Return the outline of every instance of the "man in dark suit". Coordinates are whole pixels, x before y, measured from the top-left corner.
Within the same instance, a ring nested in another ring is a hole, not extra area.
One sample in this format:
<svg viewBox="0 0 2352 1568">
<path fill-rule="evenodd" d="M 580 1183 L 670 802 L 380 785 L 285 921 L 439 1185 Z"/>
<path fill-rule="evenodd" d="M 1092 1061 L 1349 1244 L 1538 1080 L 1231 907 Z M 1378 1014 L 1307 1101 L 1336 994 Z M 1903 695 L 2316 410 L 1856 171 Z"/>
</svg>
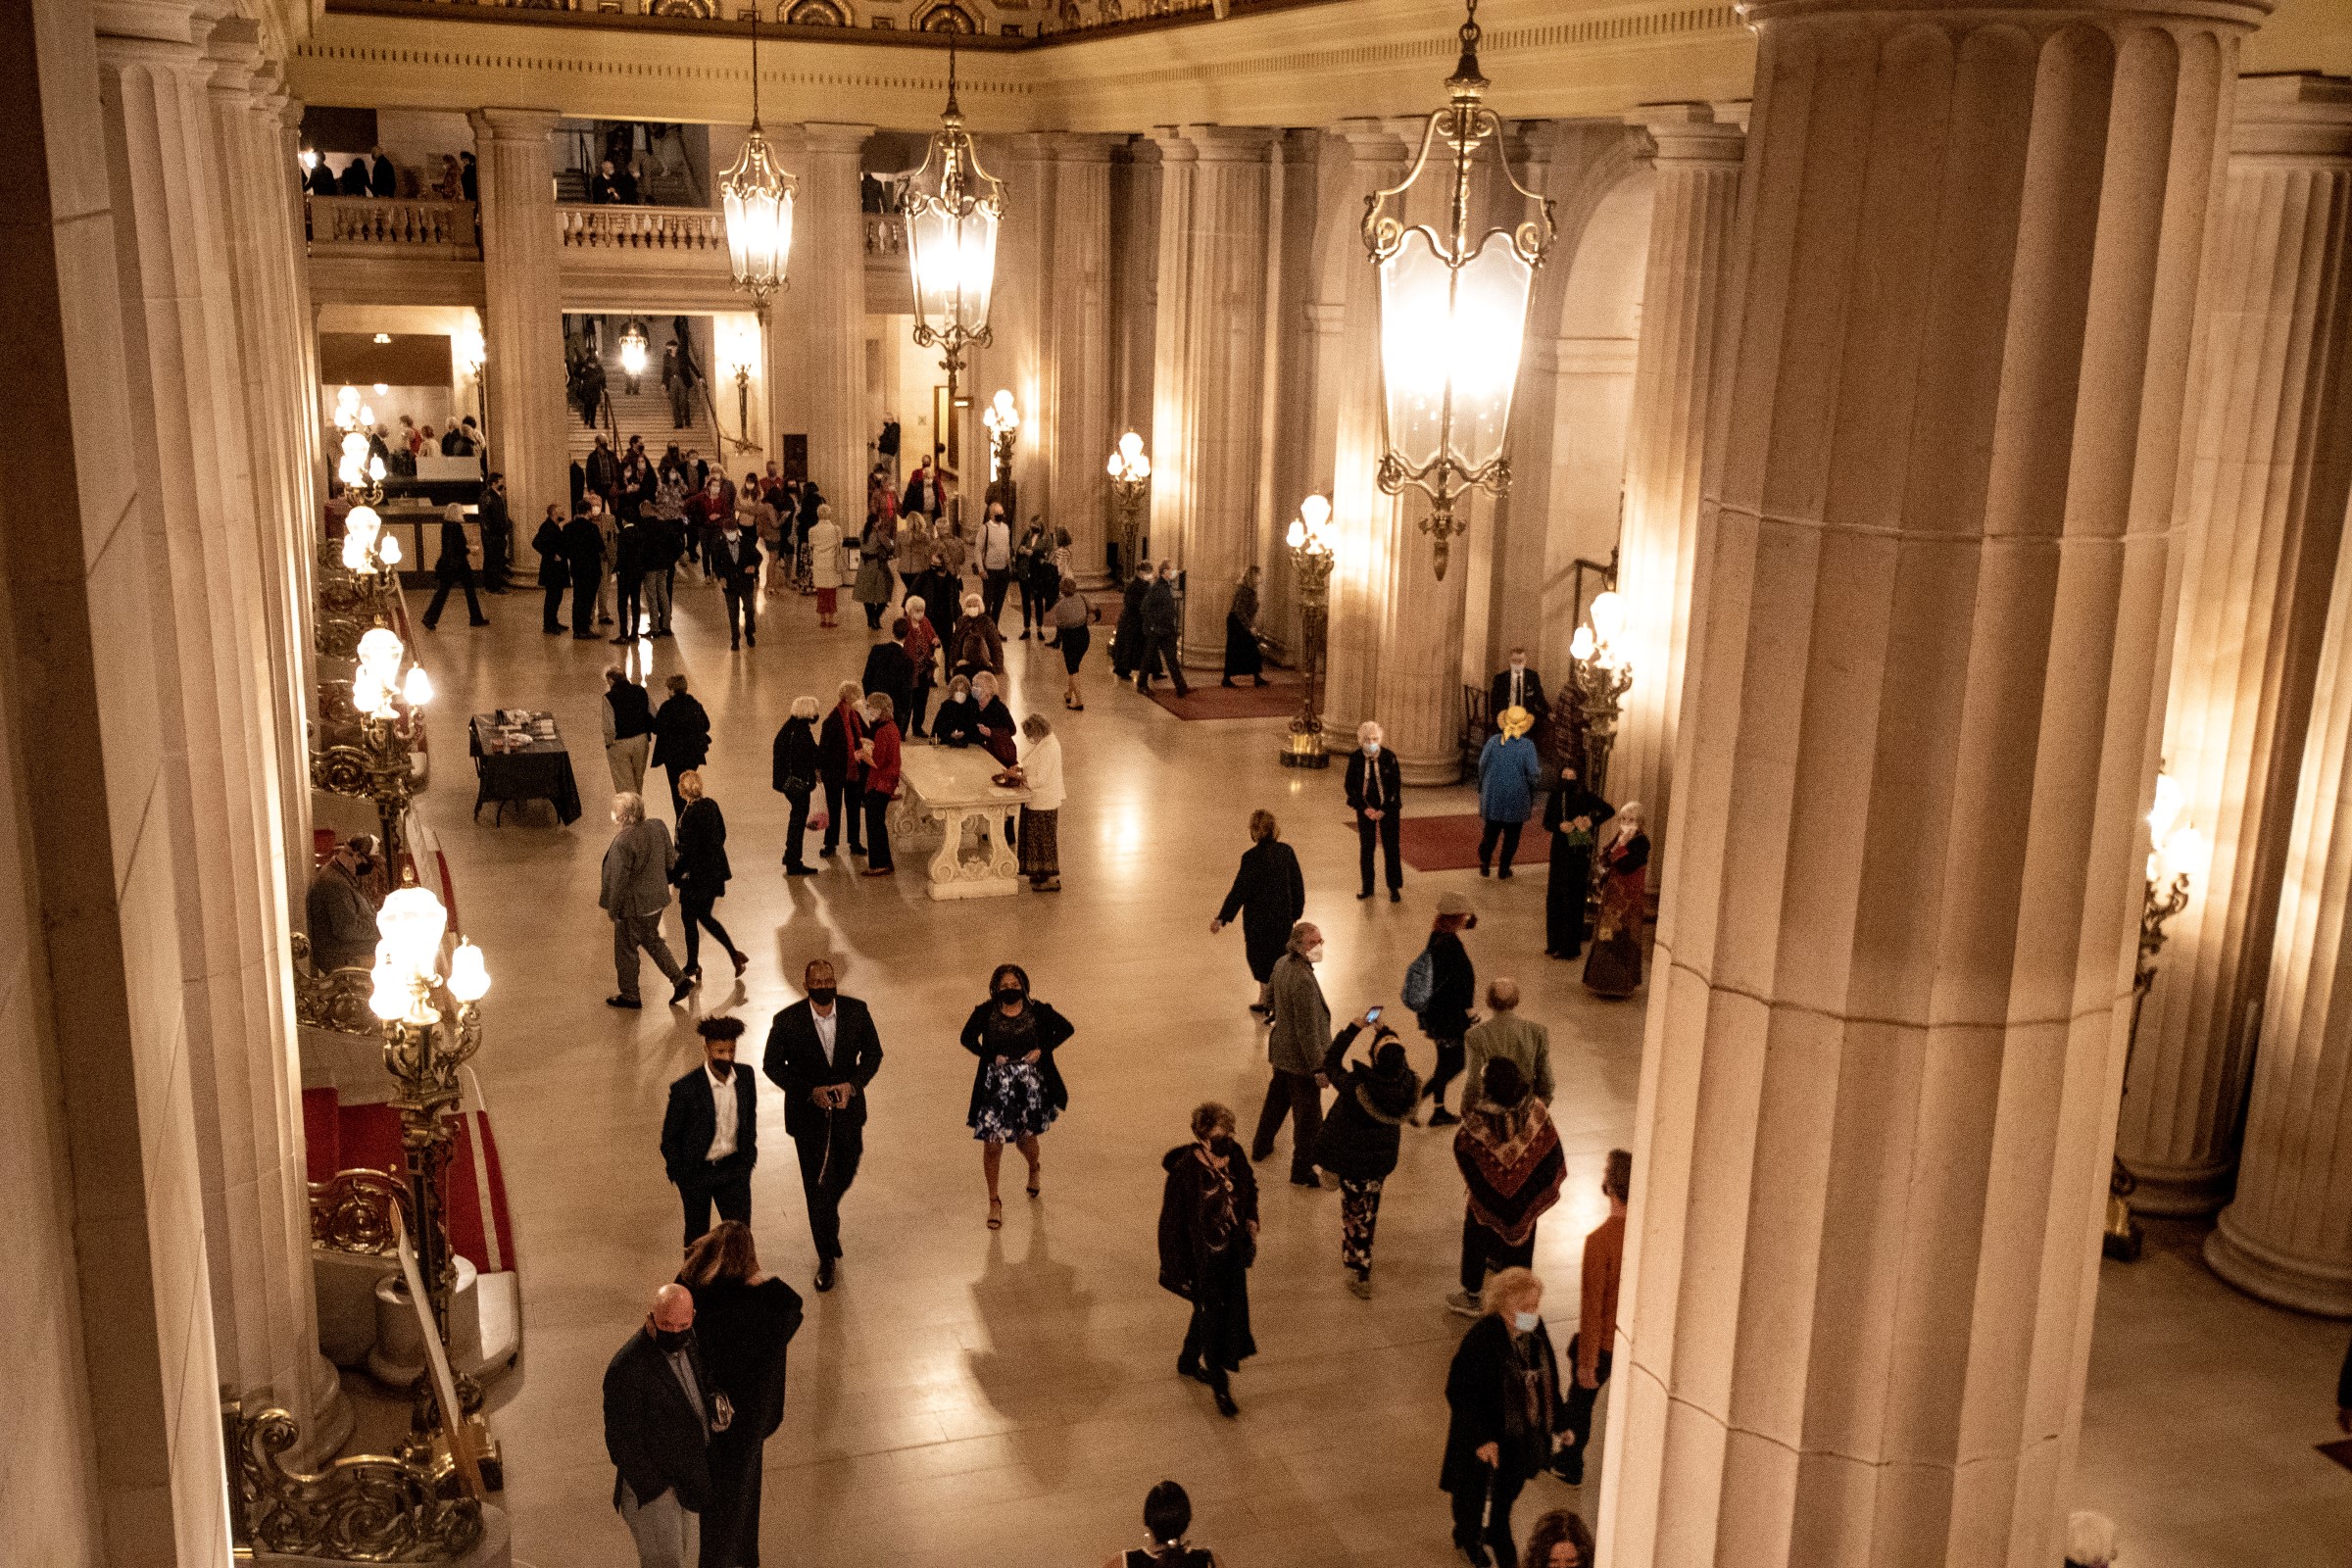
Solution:
<svg viewBox="0 0 2352 1568">
<path fill-rule="evenodd" d="M 1490 692 L 1489 720 L 1498 720 L 1500 714 L 1511 707 L 1525 708 L 1535 722 L 1532 731 L 1541 750 L 1550 711 L 1549 704 L 1541 675 L 1529 665 L 1524 648 L 1515 646 L 1510 651 L 1506 666 L 1493 677 Z"/>
<path fill-rule="evenodd" d="M 592 491 L 587 498 L 587 512 L 573 516 L 564 529 L 564 545 L 572 595 L 572 637 L 579 639 L 594 639 L 594 615 L 596 599 L 606 563 L 601 519 L 604 509 L 604 499 Z"/>
<path fill-rule="evenodd" d="M 1360 900 L 1369 900 L 1374 894 L 1374 859 L 1376 843 L 1385 853 L 1385 871 L 1391 902 L 1401 902 L 1400 821 L 1401 782 L 1397 759 L 1383 744 L 1383 729 L 1378 723 L 1368 720 L 1358 726 L 1359 749 L 1348 760 L 1345 781 L 1346 798 L 1354 814 L 1359 838 Z"/>
<path fill-rule="evenodd" d="M 453 588 L 463 585 L 469 613 L 469 624 L 477 627 L 489 624 L 479 606 L 462 505 L 452 502 L 445 510 L 439 535 L 439 548 L 435 564 L 438 585 L 421 620 L 427 630 L 435 629 Z"/>
<path fill-rule="evenodd" d="M 644 1326 L 611 1358 L 602 1387 L 607 1450 L 616 1469 L 613 1502 L 634 1540 L 642 1568 L 695 1568 L 699 1558 L 700 1517 L 712 1500 L 709 1450 L 711 1435 L 729 1429 L 734 1411 L 708 1373 L 693 1334 L 694 1300 L 686 1287 L 672 1283 L 660 1288 Z"/>
<path fill-rule="evenodd" d="M 494 472 L 489 474 L 477 508 L 477 515 L 484 559 L 483 587 L 488 593 L 502 595 L 508 591 L 512 558 L 512 525 L 503 474 Z M 468 427 L 472 422 L 469 416 L 466 422 Z"/>
<path fill-rule="evenodd" d="M 749 1224 L 751 1216 L 751 1175 L 757 1160 L 757 1078 L 735 1062 L 737 1043 L 745 1029 L 741 1018 L 707 1017 L 696 1026 L 704 1042 L 705 1063 L 671 1083 L 660 1144 L 666 1173 L 681 1195 L 684 1214 L 684 1243 L 689 1247 L 709 1230 L 710 1209 L 714 1201 L 721 1217 Z"/>
<path fill-rule="evenodd" d="M 369 173 L 369 193 L 376 198 L 390 198 L 397 195 L 399 182 L 395 167 L 379 146 L 372 150 Z"/>
<path fill-rule="evenodd" d="M 710 546 L 710 562 L 720 582 L 728 620 L 731 648 L 739 646 L 738 638 L 756 647 L 758 591 L 761 555 L 756 536 L 742 529 L 731 508 L 725 511 Z"/>
<path fill-rule="evenodd" d="M 786 1131 L 795 1140 L 819 1262 L 814 1283 L 819 1293 L 831 1290 L 841 1254 L 839 1204 L 854 1181 L 862 1151 L 862 1130 L 866 1117 L 865 1092 L 884 1054 L 866 1004 L 839 994 L 834 966 L 820 957 L 804 971 L 807 1000 L 781 1010 L 773 1020 L 762 1070 L 784 1093 Z"/>
</svg>

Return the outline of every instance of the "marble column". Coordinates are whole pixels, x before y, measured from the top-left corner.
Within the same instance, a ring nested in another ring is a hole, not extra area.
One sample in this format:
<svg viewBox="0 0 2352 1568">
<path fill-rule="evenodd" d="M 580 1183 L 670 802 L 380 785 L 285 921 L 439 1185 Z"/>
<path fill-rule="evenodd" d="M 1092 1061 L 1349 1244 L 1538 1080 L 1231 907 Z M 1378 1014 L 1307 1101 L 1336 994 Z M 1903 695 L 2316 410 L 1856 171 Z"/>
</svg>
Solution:
<svg viewBox="0 0 2352 1568">
<path fill-rule="evenodd" d="M 865 320 L 863 220 L 859 200 L 859 153 L 874 127 L 862 124 L 809 123 L 803 125 L 791 290 L 784 307 L 799 318 L 803 352 L 800 366 L 811 475 L 833 506 L 833 521 L 851 538 L 862 527 L 868 464 L 864 368 Z"/>
<path fill-rule="evenodd" d="M 805 284 L 800 276 L 808 255 L 800 232 L 805 221 L 796 200 L 796 238 L 785 291 L 770 297 L 760 316 L 761 334 L 761 378 L 766 389 L 766 426 L 757 437 L 764 448 L 764 458 L 783 464 L 785 433 L 808 434 L 808 398 L 804 369 L 808 354 L 803 327 Z M 780 125 L 770 133 L 771 152 L 782 167 L 798 172 L 807 167 L 806 150 L 799 125 Z M 847 533 L 862 522 L 862 515 L 851 518 L 836 511 L 834 519 Z M 909 471 L 915 459 L 911 453 L 905 459 Z M 906 424 L 911 442 L 912 419 Z"/>
<path fill-rule="evenodd" d="M 2132 1206 L 2146 1213 L 2210 1213 L 2227 1197 L 2257 1038 L 2268 1032 L 2264 1005 L 2304 743 L 2352 472 L 2352 85 L 2323 76 L 2251 77 L 2239 86 L 2230 168 L 2211 239 L 2190 379 L 2190 423 L 2177 521 L 2182 564 L 2166 722 L 2166 765 L 2186 793 L 2185 819 L 2208 837 L 2213 858 L 2170 934 L 2142 1017 L 2119 1125 L 2118 1152 L 2139 1182 Z"/>
<path fill-rule="evenodd" d="M 526 539 L 549 504 L 568 505 L 567 407 L 561 298 L 553 285 L 561 266 L 550 141 L 558 115 L 538 110 L 487 108 L 469 114 L 476 149 L 484 288 L 487 413 L 485 423 L 492 468 L 506 475 L 510 509 L 519 538 Z"/>
<path fill-rule="evenodd" d="M 1235 582 L 1253 557 L 1257 507 L 1265 299 L 1264 267 L 1271 132 L 1256 128 L 1198 124 L 1163 128 L 1157 135 L 1162 161 L 1152 457 L 1151 533 L 1154 550 L 1181 566 L 1187 583 L 1179 656 L 1188 666 L 1218 667 L 1222 662 L 1226 614 Z"/>
<path fill-rule="evenodd" d="M 2245 1130 L 2232 1200 L 2204 1243 L 2204 1257 L 2217 1274 L 2253 1296 L 2290 1308 L 2337 1317 L 2352 1316 L 2352 930 L 2344 919 L 2352 889 L 2352 552 L 2338 554 L 2292 815 L 2262 1018 L 2262 1040 L 2253 1061 Z"/>
<path fill-rule="evenodd" d="M 180 989 L 212 1298 L 207 1324 L 217 1337 L 220 1381 L 241 1392 L 265 1393 L 316 1425 L 319 1399 L 301 1124 L 293 1113 L 293 1016 L 285 989 L 286 926 L 270 679 L 261 664 L 266 640 L 257 522 L 227 225 L 237 220 L 223 174 L 210 83 L 248 71 L 250 39 L 231 33 L 217 59 L 204 58 L 213 25 L 180 5 L 108 14 L 98 40 L 99 78 L 123 317 L 132 435 L 125 454 L 138 489 L 126 525 L 139 529 L 163 571 L 143 585 L 162 676 L 159 722 L 164 783 L 157 828 L 174 846 Z"/>
<path fill-rule="evenodd" d="M 1110 504 L 1105 465 L 1120 432 L 1113 428 L 1109 297 L 1110 147 L 1102 137 L 1064 134 L 1052 138 L 1053 219 L 1041 406 L 1046 414 L 1033 474 L 1043 471 L 1047 521 L 1071 533 L 1071 561 L 1082 582 L 1092 585 L 1105 582 L 1105 527 Z"/>
<path fill-rule="evenodd" d="M 1664 898 L 1653 959 L 1599 1550 L 1617 1568 L 1857 1564 L 2041 1568 L 2060 1556 L 2088 1349 L 2151 771 L 2174 485 L 2199 260 L 2242 32 L 2264 14 L 2257 3 L 2183 10 L 2155 0 L 2020 10 L 1845 0 L 1759 0 L 1756 94 L 1712 401 Z"/>
<path fill-rule="evenodd" d="M 1717 305 L 1731 247 L 1745 136 L 1738 124 L 1719 122 L 1705 104 L 1648 105 L 1637 115 L 1653 141 L 1654 203 L 1644 263 L 1642 303 L 1625 462 L 1618 590 L 1627 607 L 1625 648 L 1635 672 L 1609 764 L 1609 797 L 1645 804 L 1654 845 L 1665 841 L 1676 732 L 1696 560 L 1706 409 L 1717 356 Z"/>
<path fill-rule="evenodd" d="M 1419 526 L 1429 508 L 1420 492 L 1410 489 L 1401 499 L 1381 497 L 1396 519 L 1385 553 L 1377 558 L 1386 574 L 1372 583 L 1381 651 L 1373 715 L 1383 723 L 1387 746 L 1396 755 L 1403 783 L 1417 786 L 1451 785 L 1461 778 L 1463 637 L 1470 570 L 1453 569 L 1442 579 L 1435 573 L 1428 537 Z M 1479 491 L 1456 502 L 1456 519 L 1474 529 L 1493 529 L 1495 509 L 1490 497 Z M 1352 738 L 1344 732 L 1333 737 L 1334 749 L 1347 750 Z"/>
<path fill-rule="evenodd" d="M 1396 127 L 1381 121 L 1345 120 L 1336 129 L 1348 147 L 1347 177 L 1328 193 L 1323 220 L 1326 237 L 1321 300 L 1309 308 L 1317 333 L 1317 402 L 1334 409 L 1330 475 L 1336 557 L 1331 576 L 1325 716 L 1335 748 L 1351 744 L 1353 729 L 1366 718 L 1386 719 L 1381 682 L 1387 634 L 1386 603 L 1399 525 L 1399 503 L 1382 492 L 1375 477 L 1383 433 L 1376 276 L 1359 235 L 1364 197 L 1403 178 L 1410 151 Z"/>
</svg>

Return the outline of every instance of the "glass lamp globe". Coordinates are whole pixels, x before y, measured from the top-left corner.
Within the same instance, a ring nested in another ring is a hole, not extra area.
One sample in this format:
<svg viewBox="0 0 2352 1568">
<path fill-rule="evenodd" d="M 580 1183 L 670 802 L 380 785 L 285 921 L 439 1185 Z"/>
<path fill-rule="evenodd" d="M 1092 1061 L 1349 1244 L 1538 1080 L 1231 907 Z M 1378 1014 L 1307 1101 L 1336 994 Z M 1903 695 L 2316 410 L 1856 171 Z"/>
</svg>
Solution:
<svg viewBox="0 0 2352 1568">
<path fill-rule="evenodd" d="M 421 978 L 433 974 L 447 923 L 447 912 L 436 897 L 425 888 L 411 886 L 398 889 L 387 896 L 376 919 L 382 939 L 381 952 L 400 974 Z"/>
<path fill-rule="evenodd" d="M 469 941 L 464 941 L 453 953 L 446 984 L 452 996 L 461 1003 L 476 1003 L 487 991 L 491 984 L 481 950 Z"/>
</svg>

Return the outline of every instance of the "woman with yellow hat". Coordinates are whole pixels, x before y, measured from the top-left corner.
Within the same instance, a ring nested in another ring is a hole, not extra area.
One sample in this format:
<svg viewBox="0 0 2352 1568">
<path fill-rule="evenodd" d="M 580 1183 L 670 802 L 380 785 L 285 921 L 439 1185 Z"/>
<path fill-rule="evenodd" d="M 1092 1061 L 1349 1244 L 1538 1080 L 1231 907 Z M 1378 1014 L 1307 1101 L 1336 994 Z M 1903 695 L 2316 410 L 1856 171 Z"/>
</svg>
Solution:
<svg viewBox="0 0 2352 1568">
<path fill-rule="evenodd" d="M 1527 737 L 1535 721 L 1527 709 L 1514 706 L 1500 712 L 1497 733 L 1490 737 L 1482 750 L 1478 767 L 1480 807 L 1483 827 L 1479 851 L 1480 875 L 1491 875 L 1499 840 L 1499 876 L 1509 879 L 1522 829 L 1534 810 L 1536 793 L 1542 778 L 1542 763 L 1535 744 Z"/>
</svg>

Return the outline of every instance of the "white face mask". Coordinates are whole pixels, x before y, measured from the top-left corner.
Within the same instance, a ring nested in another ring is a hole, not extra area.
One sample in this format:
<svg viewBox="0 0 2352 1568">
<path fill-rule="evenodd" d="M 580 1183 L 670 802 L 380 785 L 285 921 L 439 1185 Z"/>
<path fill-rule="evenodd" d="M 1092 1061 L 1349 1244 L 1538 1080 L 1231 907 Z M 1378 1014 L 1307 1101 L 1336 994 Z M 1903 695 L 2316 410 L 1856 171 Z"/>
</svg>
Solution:
<svg viewBox="0 0 2352 1568">
<path fill-rule="evenodd" d="M 1376 740 L 1370 740 L 1363 743 L 1363 751 L 1367 757 L 1377 757 L 1381 749 L 1381 743 Z"/>
<path fill-rule="evenodd" d="M 1323 944 L 1319 943 L 1303 951 L 1303 956 L 1311 963 L 1319 963 L 1324 955 L 1325 950 Z"/>
<path fill-rule="evenodd" d="M 1512 1325 L 1520 1333 L 1533 1333 L 1539 1327 L 1540 1319 L 1538 1312 L 1523 1311 L 1512 1314 Z"/>
<path fill-rule="evenodd" d="M 1526 663 L 1524 658 L 1514 658 L 1510 662 L 1510 668 L 1515 673 L 1525 672 Z"/>
<path fill-rule="evenodd" d="M 968 694 L 960 692 L 955 692 L 950 694 L 950 701 L 956 703 L 961 703 L 967 701 Z"/>
</svg>

